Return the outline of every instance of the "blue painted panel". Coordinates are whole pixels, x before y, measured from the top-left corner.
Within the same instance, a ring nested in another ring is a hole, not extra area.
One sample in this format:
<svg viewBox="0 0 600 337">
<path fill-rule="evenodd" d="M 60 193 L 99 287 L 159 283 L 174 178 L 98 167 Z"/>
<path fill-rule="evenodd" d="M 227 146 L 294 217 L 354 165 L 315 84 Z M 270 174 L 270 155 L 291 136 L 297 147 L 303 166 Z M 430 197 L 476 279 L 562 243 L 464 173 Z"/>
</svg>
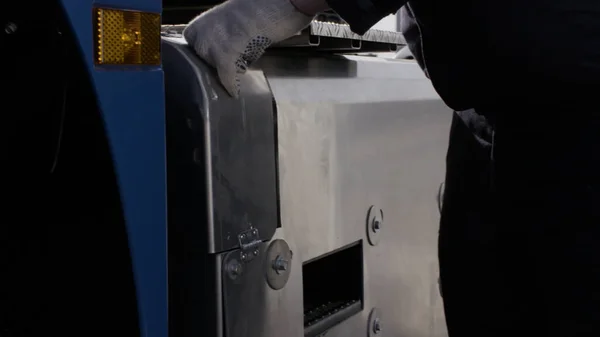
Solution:
<svg viewBox="0 0 600 337">
<path fill-rule="evenodd" d="M 106 71 L 95 69 L 93 62 L 92 15 L 93 0 L 61 0 L 70 19 L 94 85 L 101 109 L 117 175 L 128 233 L 137 292 L 142 337 L 168 337 L 167 299 L 167 247 L 165 130 L 163 74 L 161 67 Z M 161 12 L 162 0 L 108 0 L 96 3 L 98 6 L 123 8 L 155 12 Z"/>
</svg>

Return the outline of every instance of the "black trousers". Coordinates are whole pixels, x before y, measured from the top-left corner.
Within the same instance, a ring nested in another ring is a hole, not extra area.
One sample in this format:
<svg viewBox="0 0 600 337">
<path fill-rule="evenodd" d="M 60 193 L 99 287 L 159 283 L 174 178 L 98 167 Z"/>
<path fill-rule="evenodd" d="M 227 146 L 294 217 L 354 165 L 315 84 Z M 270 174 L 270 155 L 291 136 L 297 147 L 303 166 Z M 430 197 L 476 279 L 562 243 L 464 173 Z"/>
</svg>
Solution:
<svg viewBox="0 0 600 337">
<path fill-rule="evenodd" d="M 600 334 L 600 128 L 595 128 L 596 119 L 589 118 L 584 122 L 572 120 L 565 125 L 557 119 L 552 122 L 519 123 L 519 127 L 499 123 L 492 129 L 484 119 L 473 111 L 455 112 L 451 128 L 439 241 L 439 253 L 441 285 L 450 337 L 477 336 L 547 336 L 592 337 Z"/>
</svg>

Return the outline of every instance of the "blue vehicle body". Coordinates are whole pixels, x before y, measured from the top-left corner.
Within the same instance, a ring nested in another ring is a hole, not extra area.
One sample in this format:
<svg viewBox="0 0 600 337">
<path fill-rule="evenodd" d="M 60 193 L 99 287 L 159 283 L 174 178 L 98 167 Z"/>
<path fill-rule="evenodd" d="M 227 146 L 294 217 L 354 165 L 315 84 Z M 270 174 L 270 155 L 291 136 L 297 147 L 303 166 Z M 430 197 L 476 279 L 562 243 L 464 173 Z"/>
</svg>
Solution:
<svg viewBox="0 0 600 337">
<path fill-rule="evenodd" d="M 140 330 L 142 337 L 164 337 L 168 336 L 167 281 L 167 232 L 164 89 L 163 73 L 161 66 L 151 67 L 102 69 L 95 66 L 93 60 L 93 37 L 92 10 L 94 6 L 161 13 L 162 0 L 107 0 L 100 2 L 88 0 L 61 0 L 89 74 L 94 89 L 106 132 L 119 189 L 127 232 L 137 298 Z"/>
</svg>

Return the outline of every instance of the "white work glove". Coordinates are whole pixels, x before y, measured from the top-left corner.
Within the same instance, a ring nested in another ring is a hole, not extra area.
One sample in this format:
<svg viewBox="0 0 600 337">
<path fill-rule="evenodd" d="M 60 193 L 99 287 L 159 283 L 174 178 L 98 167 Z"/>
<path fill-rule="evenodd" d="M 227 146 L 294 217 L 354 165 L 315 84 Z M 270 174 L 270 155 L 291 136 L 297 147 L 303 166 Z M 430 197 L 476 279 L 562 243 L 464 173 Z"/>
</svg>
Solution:
<svg viewBox="0 0 600 337">
<path fill-rule="evenodd" d="M 248 66 L 262 56 L 266 48 L 273 44 L 293 36 L 307 26 L 313 18 L 300 12 L 287 0 L 230 0 L 200 15 L 189 23 L 183 32 L 184 38 L 200 57 L 216 69 L 220 80 L 227 91 L 234 97 L 238 97 L 240 88 L 238 76 L 246 71 Z"/>
</svg>

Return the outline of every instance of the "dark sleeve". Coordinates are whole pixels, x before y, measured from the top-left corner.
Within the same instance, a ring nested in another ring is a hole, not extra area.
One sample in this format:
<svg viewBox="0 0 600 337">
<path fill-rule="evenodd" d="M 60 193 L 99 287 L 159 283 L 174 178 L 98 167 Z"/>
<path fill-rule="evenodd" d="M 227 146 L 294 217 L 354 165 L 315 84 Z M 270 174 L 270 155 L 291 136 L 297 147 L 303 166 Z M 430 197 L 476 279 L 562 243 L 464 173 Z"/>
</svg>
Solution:
<svg viewBox="0 0 600 337">
<path fill-rule="evenodd" d="M 329 6 L 349 24 L 352 31 L 357 34 L 362 35 L 375 24 L 388 15 L 396 13 L 408 0 L 327 0 Z"/>
</svg>

